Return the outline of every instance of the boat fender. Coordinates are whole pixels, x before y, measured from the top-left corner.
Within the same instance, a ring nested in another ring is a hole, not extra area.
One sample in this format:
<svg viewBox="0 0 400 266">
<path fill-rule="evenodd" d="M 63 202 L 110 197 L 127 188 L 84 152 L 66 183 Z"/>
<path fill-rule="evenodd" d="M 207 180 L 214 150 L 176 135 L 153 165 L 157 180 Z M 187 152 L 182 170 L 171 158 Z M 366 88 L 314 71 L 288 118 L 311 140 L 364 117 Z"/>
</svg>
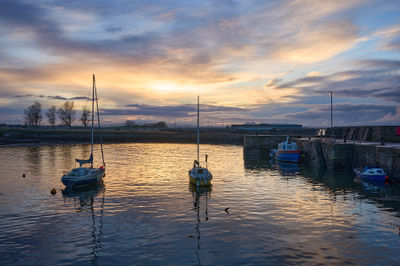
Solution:
<svg viewBox="0 0 400 266">
<path fill-rule="evenodd" d="M 102 166 L 101 164 L 100 169 L 103 170 L 104 168 L 103 164 Z"/>
</svg>

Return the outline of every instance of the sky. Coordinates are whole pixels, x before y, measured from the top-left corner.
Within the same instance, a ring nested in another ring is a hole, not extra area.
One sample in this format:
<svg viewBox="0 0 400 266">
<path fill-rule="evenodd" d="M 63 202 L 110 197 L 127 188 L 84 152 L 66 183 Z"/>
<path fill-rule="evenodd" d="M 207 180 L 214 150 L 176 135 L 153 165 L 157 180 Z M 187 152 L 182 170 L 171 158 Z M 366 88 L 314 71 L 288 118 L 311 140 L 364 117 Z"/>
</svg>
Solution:
<svg viewBox="0 0 400 266">
<path fill-rule="evenodd" d="M 363 0 L 235 1 L 231 0 L 199 1 L 143 1 L 121 0 L 108 1 L 42 0 L 31 1 L 3 0 L 0 4 L 0 123 L 24 124 L 23 110 L 36 101 L 41 103 L 44 111 L 52 105 L 59 106 L 66 101 L 74 101 L 78 125 L 81 109 L 90 106 L 88 98 L 92 82 L 95 73 L 102 119 L 106 124 L 119 124 L 131 119 L 138 123 L 164 121 L 170 125 L 191 125 L 195 123 L 196 102 L 199 95 L 201 104 L 201 125 L 219 126 L 246 123 L 293 123 L 314 127 L 328 127 L 330 123 L 330 91 L 332 91 L 334 126 L 369 125 L 400 125 L 400 0 Z M 44 117 L 41 125 L 48 124 Z"/>
</svg>

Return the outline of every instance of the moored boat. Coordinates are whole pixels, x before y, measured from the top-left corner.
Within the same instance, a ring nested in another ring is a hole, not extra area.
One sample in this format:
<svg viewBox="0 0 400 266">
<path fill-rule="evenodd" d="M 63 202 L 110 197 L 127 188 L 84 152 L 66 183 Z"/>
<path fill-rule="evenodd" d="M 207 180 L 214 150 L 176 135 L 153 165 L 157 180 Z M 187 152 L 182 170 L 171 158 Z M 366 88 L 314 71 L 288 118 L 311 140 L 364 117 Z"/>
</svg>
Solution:
<svg viewBox="0 0 400 266">
<path fill-rule="evenodd" d="M 98 182 L 101 180 L 105 173 L 105 169 L 102 165 L 98 168 L 94 168 L 82 167 L 72 169 L 71 171 L 63 176 L 61 180 L 63 184 L 67 187 L 69 187 L 87 185 Z"/>
<path fill-rule="evenodd" d="M 283 142 L 278 144 L 278 149 L 274 150 L 274 153 L 275 159 L 284 162 L 291 162 L 295 163 L 299 162 L 301 155 L 301 151 L 297 149 L 297 145 L 295 142 L 291 142 L 289 141 L 289 137 L 287 137 L 287 140 Z"/>
<path fill-rule="evenodd" d="M 209 186 L 211 185 L 212 175 L 207 166 L 207 160 L 208 156 L 206 154 L 205 159 L 206 163 L 206 167 L 202 167 L 200 166 L 199 157 L 199 145 L 200 141 L 199 124 L 199 97 L 198 95 L 197 102 L 197 160 L 194 160 L 193 167 L 188 171 L 189 175 L 189 181 L 193 184 L 197 186 Z"/>
<path fill-rule="evenodd" d="M 382 168 L 376 167 L 366 167 L 361 170 L 353 169 L 354 172 L 357 177 L 361 178 L 375 181 L 379 181 L 383 182 L 388 180 L 388 176 L 387 175 Z"/>
<path fill-rule="evenodd" d="M 211 186 L 212 175 L 210 171 L 206 168 L 200 166 L 196 160 L 195 161 L 192 169 L 189 170 L 189 182 L 197 186 Z"/>
<path fill-rule="evenodd" d="M 95 83 L 95 75 L 93 75 L 92 101 L 92 105 L 91 134 L 91 153 L 89 159 L 84 160 L 80 159 L 74 159 L 79 163 L 80 167 L 72 169 L 71 171 L 63 175 L 61 179 L 62 183 L 67 187 L 72 187 L 91 184 L 99 182 L 105 174 L 105 163 L 104 159 L 103 150 L 100 127 L 100 121 L 98 103 L 97 91 Z M 96 99 L 97 115 L 100 141 L 101 149 L 102 161 L 103 163 L 100 167 L 96 168 L 93 167 L 93 156 L 94 134 L 94 108 L 95 110 L 94 103 Z M 86 164 L 90 164 L 90 167 L 81 167 Z"/>
</svg>

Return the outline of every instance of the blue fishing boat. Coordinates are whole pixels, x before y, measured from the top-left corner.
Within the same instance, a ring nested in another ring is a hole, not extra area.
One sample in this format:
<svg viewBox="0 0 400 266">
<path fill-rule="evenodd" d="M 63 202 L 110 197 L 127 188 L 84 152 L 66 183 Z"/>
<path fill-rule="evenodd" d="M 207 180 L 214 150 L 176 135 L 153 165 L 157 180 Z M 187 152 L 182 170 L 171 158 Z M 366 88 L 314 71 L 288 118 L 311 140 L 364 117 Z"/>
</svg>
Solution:
<svg viewBox="0 0 400 266">
<path fill-rule="evenodd" d="M 366 167 L 361 170 L 353 169 L 354 172 L 357 177 L 374 181 L 379 181 L 383 182 L 388 180 L 388 177 L 386 173 L 381 168 L 377 167 Z"/>
<path fill-rule="evenodd" d="M 287 137 L 287 140 L 283 142 L 278 144 L 278 149 L 274 150 L 273 154 L 275 157 L 275 159 L 284 162 L 290 162 L 295 163 L 299 162 L 301 156 L 301 152 L 298 148 L 296 143 L 295 142 L 291 142 L 289 141 L 289 137 Z"/>
</svg>

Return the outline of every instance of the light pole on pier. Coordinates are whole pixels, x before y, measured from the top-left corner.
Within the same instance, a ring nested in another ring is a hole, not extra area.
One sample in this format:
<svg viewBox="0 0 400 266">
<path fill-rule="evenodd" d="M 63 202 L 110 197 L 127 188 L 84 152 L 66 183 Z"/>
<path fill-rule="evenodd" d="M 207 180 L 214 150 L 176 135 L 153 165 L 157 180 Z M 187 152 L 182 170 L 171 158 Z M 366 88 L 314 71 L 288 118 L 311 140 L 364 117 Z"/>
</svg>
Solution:
<svg viewBox="0 0 400 266">
<path fill-rule="evenodd" d="M 331 119 L 330 128 L 331 128 L 330 133 L 331 139 L 333 135 L 333 108 L 332 103 L 333 91 L 329 91 L 330 97 L 330 121 Z"/>
</svg>

